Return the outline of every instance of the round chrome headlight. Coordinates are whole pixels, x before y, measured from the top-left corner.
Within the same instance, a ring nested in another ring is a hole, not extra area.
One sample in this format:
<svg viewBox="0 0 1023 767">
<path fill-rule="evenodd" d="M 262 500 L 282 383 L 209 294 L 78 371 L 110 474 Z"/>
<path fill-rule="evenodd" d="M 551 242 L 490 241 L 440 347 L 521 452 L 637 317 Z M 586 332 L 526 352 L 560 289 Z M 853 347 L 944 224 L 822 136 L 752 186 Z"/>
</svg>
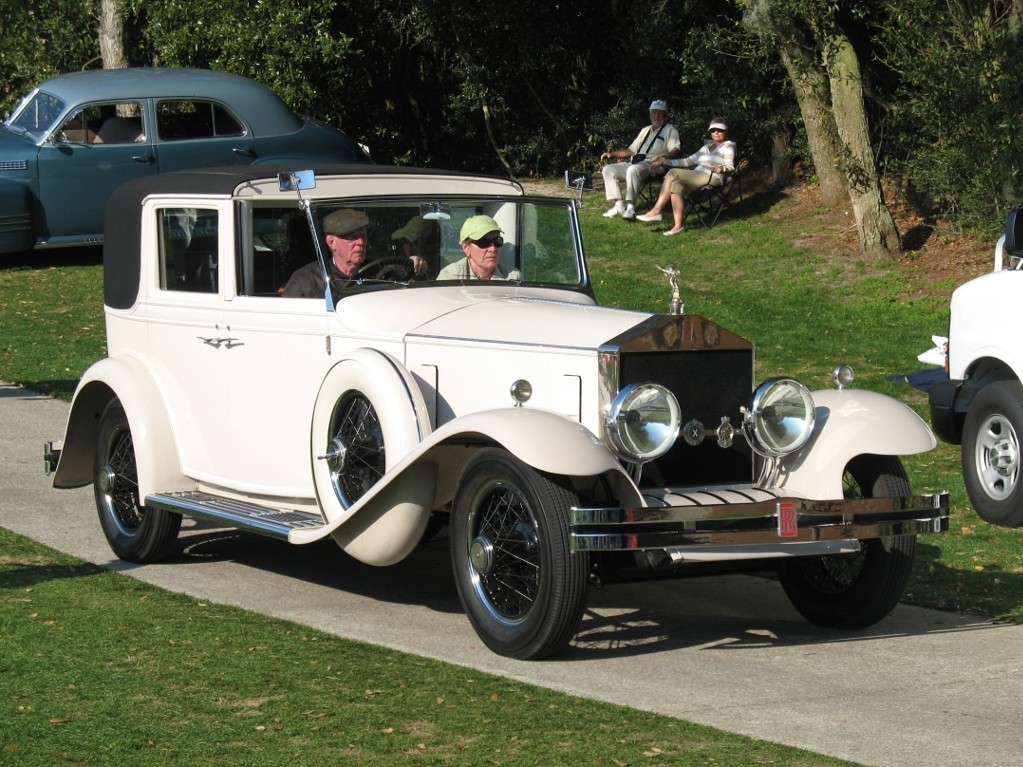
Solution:
<svg viewBox="0 0 1023 767">
<path fill-rule="evenodd" d="M 807 442 L 814 428 L 815 406 L 810 391 L 802 384 L 789 378 L 775 378 L 762 383 L 754 393 L 751 409 L 745 414 L 744 423 L 747 435 L 754 450 L 770 456 L 778 456 L 796 451 Z"/>
<path fill-rule="evenodd" d="M 676 398 L 668 389 L 656 384 L 646 383 L 627 386 L 615 397 L 605 418 L 606 433 L 611 446 L 621 457 L 632 462 L 644 462 L 656 459 L 668 451 L 674 443 L 680 428 L 681 412 Z"/>
</svg>

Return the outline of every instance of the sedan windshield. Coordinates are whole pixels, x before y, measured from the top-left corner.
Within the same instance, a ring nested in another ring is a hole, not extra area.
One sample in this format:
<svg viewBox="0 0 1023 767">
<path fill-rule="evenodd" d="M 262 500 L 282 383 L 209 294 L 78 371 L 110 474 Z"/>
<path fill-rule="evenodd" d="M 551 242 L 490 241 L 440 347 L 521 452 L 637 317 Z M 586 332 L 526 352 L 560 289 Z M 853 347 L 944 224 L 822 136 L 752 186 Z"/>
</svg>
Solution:
<svg viewBox="0 0 1023 767">
<path fill-rule="evenodd" d="M 44 92 L 36 90 L 26 97 L 7 121 L 6 125 L 15 130 L 40 138 L 49 132 L 54 126 L 58 117 L 62 114 L 66 104 L 61 99 Z"/>
</svg>

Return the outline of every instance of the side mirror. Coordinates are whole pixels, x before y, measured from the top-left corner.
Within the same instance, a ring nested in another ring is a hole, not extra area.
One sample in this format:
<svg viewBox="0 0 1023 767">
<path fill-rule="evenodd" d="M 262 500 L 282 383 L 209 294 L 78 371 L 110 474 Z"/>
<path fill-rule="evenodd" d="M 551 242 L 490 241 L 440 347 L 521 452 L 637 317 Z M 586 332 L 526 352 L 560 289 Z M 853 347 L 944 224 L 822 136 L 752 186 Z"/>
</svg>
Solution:
<svg viewBox="0 0 1023 767">
<path fill-rule="evenodd" d="M 279 186 L 280 191 L 297 191 L 316 188 L 316 183 L 315 172 L 312 170 L 305 170 L 301 171 L 283 172 L 278 174 Z"/>
</svg>

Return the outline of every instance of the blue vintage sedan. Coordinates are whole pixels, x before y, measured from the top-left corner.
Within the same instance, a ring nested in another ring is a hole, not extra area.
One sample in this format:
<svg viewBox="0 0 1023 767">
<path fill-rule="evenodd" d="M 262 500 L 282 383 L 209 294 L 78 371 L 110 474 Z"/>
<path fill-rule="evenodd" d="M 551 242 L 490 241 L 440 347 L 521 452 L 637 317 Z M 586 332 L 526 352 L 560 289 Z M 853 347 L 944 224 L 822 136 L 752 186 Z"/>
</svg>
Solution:
<svg viewBox="0 0 1023 767">
<path fill-rule="evenodd" d="M 368 152 L 344 132 L 294 113 L 278 96 L 257 82 L 237 75 L 195 69 L 135 68 L 76 72 L 48 79 L 28 94 L 0 128 L 0 253 L 59 246 L 95 244 L 102 240 L 104 209 L 113 190 L 125 181 L 159 173 L 199 167 L 273 163 L 370 163 Z"/>
</svg>

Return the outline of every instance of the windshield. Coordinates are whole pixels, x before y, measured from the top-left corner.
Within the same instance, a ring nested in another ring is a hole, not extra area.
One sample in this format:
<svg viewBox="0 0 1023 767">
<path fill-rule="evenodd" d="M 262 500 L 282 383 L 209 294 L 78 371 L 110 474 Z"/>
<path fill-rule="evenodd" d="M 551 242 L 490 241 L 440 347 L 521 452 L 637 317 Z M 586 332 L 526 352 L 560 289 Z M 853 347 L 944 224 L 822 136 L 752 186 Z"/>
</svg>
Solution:
<svg viewBox="0 0 1023 767">
<path fill-rule="evenodd" d="M 25 98 L 7 121 L 6 126 L 24 133 L 40 138 L 50 131 L 65 107 L 65 102 L 47 93 L 36 90 L 31 93 Z"/>
<path fill-rule="evenodd" d="M 270 289 L 288 295 L 323 296 L 321 284 L 312 281 L 304 293 L 298 290 L 292 277 L 316 258 L 315 241 L 319 241 L 326 256 L 338 267 L 331 276 L 346 290 L 389 283 L 407 287 L 480 282 L 487 279 L 503 284 L 539 283 L 588 290 L 573 200 L 533 198 L 459 199 L 433 197 L 395 200 L 325 200 L 312 203 L 317 231 L 312 233 L 303 213 L 295 207 L 252 207 L 252 232 L 255 258 L 273 265 Z M 249 292 L 265 292 L 268 287 L 259 285 Z M 266 273 L 255 264 L 251 274 Z"/>
</svg>

